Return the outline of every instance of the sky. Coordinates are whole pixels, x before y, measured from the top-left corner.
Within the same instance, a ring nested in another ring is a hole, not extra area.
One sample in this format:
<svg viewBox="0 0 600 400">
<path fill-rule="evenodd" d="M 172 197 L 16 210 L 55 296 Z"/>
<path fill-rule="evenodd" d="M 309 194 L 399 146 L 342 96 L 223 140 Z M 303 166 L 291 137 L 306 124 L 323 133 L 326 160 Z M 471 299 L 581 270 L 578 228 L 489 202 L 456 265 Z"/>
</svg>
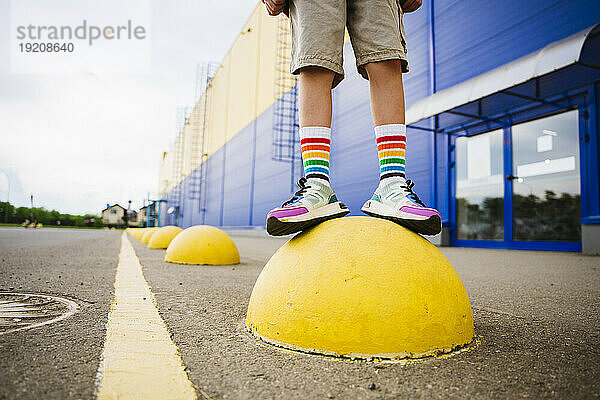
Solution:
<svg viewBox="0 0 600 400">
<path fill-rule="evenodd" d="M 193 105 L 197 63 L 222 60 L 256 4 L 257 0 L 169 0 L 0 0 L 0 201 L 8 200 L 18 206 L 29 206 L 32 193 L 35 206 L 73 214 L 98 213 L 109 204 L 118 203 L 126 207 L 130 199 L 134 208 L 139 208 L 147 197 L 155 198 L 157 194 L 159 161 L 175 135 L 177 108 Z M 98 41 L 89 48 L 80 44 L 70 59 L 62 54 L 18 54 L 15 24 L 34 23 L 70 24 L 85 19 L 102 27 L 130 19 L 145 26 L 145 40 Z"/>
</svg>

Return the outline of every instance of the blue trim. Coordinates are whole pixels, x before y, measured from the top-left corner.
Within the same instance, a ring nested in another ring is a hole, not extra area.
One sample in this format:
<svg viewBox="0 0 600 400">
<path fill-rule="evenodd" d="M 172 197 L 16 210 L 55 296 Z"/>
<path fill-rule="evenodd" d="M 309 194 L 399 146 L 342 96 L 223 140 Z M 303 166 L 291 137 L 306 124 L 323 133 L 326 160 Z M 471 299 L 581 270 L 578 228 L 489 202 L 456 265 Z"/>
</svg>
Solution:
<svg viewBox="0 0 600 400">
<path fill-rule="evenodd" d="M 452 168 L 451 155 L 452 149 L 451 143 L 451 139 L 450 135 L 444 134 L 445 147 L 447 152 L 446 161 L 446 174 L 445 191 L 446 193 L 444 199 L 446 212 L 442 222 L 444 226 L 452 226 L 451 221 L 451 194 L 450 190 L 451 184 L 451 166 Z"/>
<path fill-rule="evenodd" d="M 428 3 L 428 23 L 429 50 L 428 54 L 429 68 L 429 91 L 430 95 L 436 93 L 437 89 L 436 64 L 435 37 L 435 0 L 430 0 Z M 436 115 L 431 122 L 433 124 L 430 136 L 430 144 L 431 148 L 430 157 L 430 194 L 431 199 L 430 203 L 432 207 L 437 209 L 438 207 L 437 161 L 437 143 L 436 131 L 438 127 L 438 118 Z"/>
<path fill-rule="evenodd" d="M 430 157 L 430 194 L 431 199 L 430 203 L 433 208 L 437 209 L 438 200 L 437 195 L 438 191 L 437 178 L 438 174 L 437 167 L 437 140 L 436 132 L 432 131 L 430 134 L 430 144 L 431 148 Z M 434 127 L 437 127 L 437 116 L 434 119 Z"/>
<path fill-rule="evenodd" d="M 514 250 L 550 251 L 558 251 L 581 252 L 582 248 L 581 242 L 554 242 L 524 241 L 513 241 L 508 245 L 503 241 L 477 240 L 454 240 L 452 243 L 453 246 L 460 247 L 487 248 Z"/>
<path fill-rule="evenodd" d="M 599 223 L 597 222 L 582 222 L 600 220 L 600 181 L 599 177 L 600 173 L 599 156 L 600 151 L 598 134 L 598 83 L 589 86 L 589 94 L 586 98 L 585 104 L 579 107 L 580 137 L 580 156 L 581 188 L 582 200 L 581 209 L 582 223 Z"/>
<path fill-rule="evenodd" d="M 600 224 L 600 216 L 591 216 L 589 217 L 585 217 L 581 218 L 581 223 L 584 224 Z"/>
<path fill-rule="evenodd" d="M 584 189 L 589 187 L 588 183 L 587 163 L 587 155 L 586 137 L 588 129 L 588 122 L 589 116 L 587 119 L 584 117 L 587 113 L 588 106 L 585 104 L 578 106 L 578 132 L 580 160 L 580 191 L 581 195 L 580 208 L 581 211 L 580 216 L 588 215 L 589 209 L 588 192 Z"/>
<path fill-rule="evenodd" d="M 513 186 L 512 181 L 505 179 L 507 175 L 513 174 L 512 169 L 512 130 L 510 126 L 503 129 L 503 164 L 504 188 L 503 211 L 503 223 L 504 227 L 503 232 L 503 238 L 504 244 L 508 249 L 511 245 L 513 234 Z"/>
<path fill-rule="evenodd" d="M 447 135 L 449 139 L 448 152 L 448 186 L 448 201 L 449 203 L 448 212 L 450 244 L 454 245 L 456 234 L 456 137 L 449 135 Z"/>
<path fill-rule="evenodd" d="M 435 40 L 435 0 L 430 0 L 428 3 L 428 16 L 429 22 L 428 27 L 429 51 L 428 55 L 429 67 L 429 91 L 431 95 L 437 91 L 436 61 Z"/>
</svg>

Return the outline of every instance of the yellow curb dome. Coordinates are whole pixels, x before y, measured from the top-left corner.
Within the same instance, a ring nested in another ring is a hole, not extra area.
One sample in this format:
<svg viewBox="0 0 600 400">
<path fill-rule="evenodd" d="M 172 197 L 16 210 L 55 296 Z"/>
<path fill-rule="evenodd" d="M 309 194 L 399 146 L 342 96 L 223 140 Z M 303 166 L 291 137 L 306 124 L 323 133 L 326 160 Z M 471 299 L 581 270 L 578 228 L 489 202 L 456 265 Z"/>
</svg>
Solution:
<svg viewBox="0 0 600 400">
<path fill-rule="evenodd" d="M 174 238 L 181 232 L 184 230 L 177 226 L 165 226 L 158 229 L 151 237 L 148 243 L 148 248 L 159 249 L 166 249 Z"/>
<path fill-rule="evenodd" d="M 150 230 L 154 228 L 150 227 L 144 227 L 146 228 L 141 228 L 140 232 L 138 234 L 137 238 L 140 242 L 141 241 L 144 234 Z"/>
<path fill-rule="evenodd" d="M 432 244 L 422 237 L 394 223 L 380 219 L 365 217 L 347 217 L 328 221 L 292 238 L 277 251 L 268 262 L 258 278 L 251 295 L 245 325 L 256 336 L 270 343 L 297 350 L 332 355 L 362 358 L 414 358 L 447 352 L 471 342 L 474 336 L 473 314 L 466 291 L 458 275 L 446 257 Z"/>
<path fill-rule="evenodd" d="M 146 228 L 145 232 L 143 234 L 140 238 L 140 241 L 145 244 L 148 244 L 152 236 L 156 231 L 159 228 L 153 227 L 151 228 Z"/>
<path fill-rule="evenodd" d="M 206 225 L 197 225 L 188 228 L 179 233 L 171 242 L 166 250 L 165 261 L 174 263 L 189 264 L 224 265 L 238 264 L 240 260 L 238 249 L 232 239 L 224 232 L 218 228 Z"/>
<path fill-rule="evenodd" d="M 134 238 L 139 239 L 140 234 L 143 232 L 143 228 L 128 228 L 129 230 L 129 234 Z"/>
</svg>

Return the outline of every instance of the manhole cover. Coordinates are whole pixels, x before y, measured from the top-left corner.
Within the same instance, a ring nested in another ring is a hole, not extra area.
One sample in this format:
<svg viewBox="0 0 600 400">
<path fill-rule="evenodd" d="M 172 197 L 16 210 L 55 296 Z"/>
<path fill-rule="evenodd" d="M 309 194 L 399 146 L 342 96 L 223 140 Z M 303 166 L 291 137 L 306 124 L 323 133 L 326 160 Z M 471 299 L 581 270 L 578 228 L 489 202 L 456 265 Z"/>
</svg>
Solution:
<svg viewBox="0 0 600 400">
<path fill-rule="evenodd" d="M 78 305 L 73 301 L 62 298 L 44 295 L 25 293 L 10 293 L 4 292 L 0 294 L 0 335 L 24 329 L 28 329 L 55 322 L 68 317 L 77 311 Z"/>
</svg>

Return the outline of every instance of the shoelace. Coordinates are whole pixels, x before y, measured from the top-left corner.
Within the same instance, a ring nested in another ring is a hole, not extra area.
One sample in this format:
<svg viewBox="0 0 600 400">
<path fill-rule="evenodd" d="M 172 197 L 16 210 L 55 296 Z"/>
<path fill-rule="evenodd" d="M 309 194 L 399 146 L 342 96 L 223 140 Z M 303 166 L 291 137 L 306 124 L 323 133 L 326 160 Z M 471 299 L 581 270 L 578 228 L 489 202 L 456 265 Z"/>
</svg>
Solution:
<svg viewBox="0 0 600 400">
<path fill-rule="evenodd" d="M 294 203 L 302 197 L 302 193 L 303 195 L 309 187 L 310 189 L 310 185 L 306 185 L 307 181 L 305 177 L 301 177 L 297 183 L 297 184 L 300 188 L 294 195 L 291 199 L 283 203 L 282 206 L 283 207 Z"/>
<path fill-rule="evenodd" d="M 413 192 L 412 188 L 414 187 L 414 183 L 410 180 L 406 180 L 406 185 L 402 185 L 400 186 L 404 191 L 409 198 L 414 201 L 418 204 L 424 207 L 426 207 L 426 206 L 420 199 L 417 194 Z"/>
<path fill-rule="evenodd" d="M 294 195 L 291 199 L 283 203 L 282 207 L 292 204 L 299 200 L 306 191 L 311 185 L 306 186 L 307 180 L 303 177 L 296 183 L 300 188 Z M 421 206 L 426 207 L 424 203 L 412 189 L 414 186 L 414 182 L 411 180 L 406 180 L 406 185 L 402 185 L 400 186 L 408 197 L 415 202 Z"/>
</svg>

